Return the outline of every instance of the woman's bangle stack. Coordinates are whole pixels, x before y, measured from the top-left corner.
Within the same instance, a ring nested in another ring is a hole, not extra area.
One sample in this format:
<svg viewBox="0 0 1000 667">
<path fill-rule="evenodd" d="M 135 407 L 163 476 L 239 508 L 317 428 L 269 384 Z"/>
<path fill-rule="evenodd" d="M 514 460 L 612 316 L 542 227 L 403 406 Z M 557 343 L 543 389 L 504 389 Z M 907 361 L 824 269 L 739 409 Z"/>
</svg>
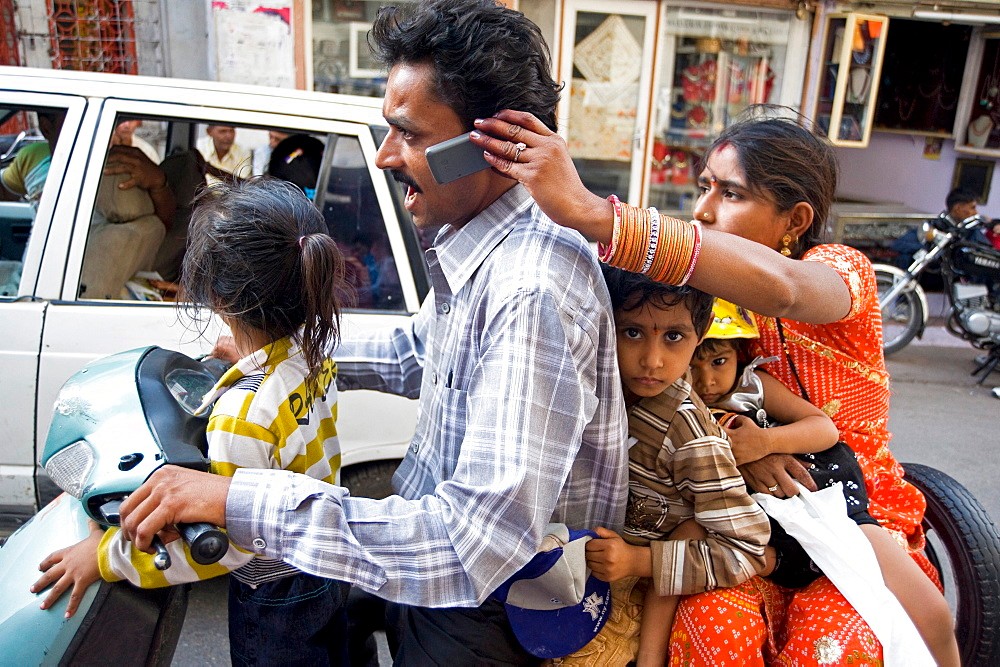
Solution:
<svg viewBox="0 0 1000 667">
<path fill-rule="evenodd" d="M 700 253 L 701 241 L 701 230 L 698 222 L 688 222 L 659 214 L 655 208 L 639 208 L 621 202 L 612 194 L 609 198 L 614 207 L 614 226 L 610 245 L 599 245 L 599 257 L 601 261 L 628 271 L 645 274 L 658 282 L 675 285 L 684 285 L 690 278 Z"/>
</svg>

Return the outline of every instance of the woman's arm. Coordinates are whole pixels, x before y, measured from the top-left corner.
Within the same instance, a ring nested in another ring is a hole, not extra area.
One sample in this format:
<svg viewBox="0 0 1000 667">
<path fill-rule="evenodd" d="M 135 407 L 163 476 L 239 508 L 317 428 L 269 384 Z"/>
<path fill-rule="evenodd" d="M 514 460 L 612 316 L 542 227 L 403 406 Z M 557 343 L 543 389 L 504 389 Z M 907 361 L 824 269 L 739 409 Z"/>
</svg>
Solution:
<svg viewBox="0 0 1000 667">
<path fill-rule="evenodd" d="M 735 420 L 735 425 L 725 429 L 733 444 L 733 450 L 739 465 L 760 459 L 769 454 L 790 454 L 818 452 L 833 446 L 839 438 L 839 432 L 832 420 L 819 409 L 795 394 L 773 377 L 763 372 L 758 372 L 764 391 L 764 407 L 769 417 L 783 425 L 765 429 L 758 428 L 747 418 Z"/>
<path fill-rule="evenodd" d="M 815 323 L 834 322 L 847 315 L 851 306 L 850 294 L 841 277 L 831 268 L 820 263 L 788 259 L 764 245 L 730 234 L 705 228 L 703 232 L 700 257 L 689 282 L 692 286 L 764 315 Z M 531 114 L 504 109 L 492 118 L 476 120 L 472 140 L 486 151 L 485 158 L 496 170 L 523 184 L 546 215 L 559 224 L 575 229 L 592 241 L 609 243 L 612 235 L 614 211 L 611 203 L 587 190 L 577 173 L 564 140 Z M 519 141 L 526 145 L 514 163 L 515 147 Z"/>
</svg>

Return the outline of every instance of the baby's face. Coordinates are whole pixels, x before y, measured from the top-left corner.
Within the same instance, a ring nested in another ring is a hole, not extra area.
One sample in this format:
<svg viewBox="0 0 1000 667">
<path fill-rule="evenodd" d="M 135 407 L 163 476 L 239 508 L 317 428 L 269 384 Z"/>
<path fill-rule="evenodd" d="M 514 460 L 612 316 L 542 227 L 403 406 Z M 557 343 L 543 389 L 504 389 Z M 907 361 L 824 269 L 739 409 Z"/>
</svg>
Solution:
<svg viewBox="0 0 1000 667">
<path fill-rule="evenodd" d="M 705 356 L 696 356 L 692 359 L 691 368 L 694 390 L 707 405 L 711 406 L 731 391 L 736 382 L 737 376 L 737 353 L 735 347 L 727 347 L 724 349 Z"/>
</svg>

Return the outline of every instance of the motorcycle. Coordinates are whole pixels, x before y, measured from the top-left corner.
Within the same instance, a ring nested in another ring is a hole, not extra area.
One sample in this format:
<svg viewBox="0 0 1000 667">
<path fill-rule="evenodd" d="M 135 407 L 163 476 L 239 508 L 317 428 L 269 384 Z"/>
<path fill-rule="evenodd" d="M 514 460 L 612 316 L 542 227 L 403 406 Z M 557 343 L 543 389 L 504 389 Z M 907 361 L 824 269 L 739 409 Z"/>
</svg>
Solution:
<svg viewBox="0 0 1000 667">
<path fill-rule="evenodd" d="M 35 595 L 27 589 L 39 577 L 38 565 L 46 555 L 80 541 L 89 534 L 88 519 L 106 526 L 119 525 L 119 504 L 157 469 L 167 463 L 207 471 L 206 417 L 194 412 L 223 371 L 221 367 L 153 346 L 116 354 L 91 362 L 66 381 L 57 398 L 42 458 L 47 475 L 65 491 L 6 539 L 0 551 L 0 652 L 6 664 L 103 664 L 111 656 L 122 664 L 169 665 L 180 635 L 187 604 L 188 586 L 142 590 L 125 583 L 97 582 L 88 589 L 74 617 L 64 618 L 69 596 L 64 594 L 50 610 L 38 608 L 47 591 Z M 229 547 L 225 533 L 206 523 L 178 526 L 194 560 L 205 565 L 219 561 Z M 170 567 L 170 555 L 157 540 L 154 563 L 160 570 Z"/>
<path fill-rule="evenodd" d="M 902 349 L 916 337 L 922 336 L 929 315 L 926 296 L 918 281 L 919 276 L 937 261 L 943 282 L 943 291 L 950 307 L 945 327 L 952 334 L 987 352 L 972 375 L 981 374 L 979 384 L 1000 364 L 1000 252 L 981 239 L 981 230 L 990 222 L 977 215 L 958 222 L 944 214 L 923 224 L 923 247 L 915 253 L 911 264 L 904 270 L 891 265 L 879 264 L 874 265 L 878 286 L 884 337 L 884 354 L 889 355 Z"/>
</svg>

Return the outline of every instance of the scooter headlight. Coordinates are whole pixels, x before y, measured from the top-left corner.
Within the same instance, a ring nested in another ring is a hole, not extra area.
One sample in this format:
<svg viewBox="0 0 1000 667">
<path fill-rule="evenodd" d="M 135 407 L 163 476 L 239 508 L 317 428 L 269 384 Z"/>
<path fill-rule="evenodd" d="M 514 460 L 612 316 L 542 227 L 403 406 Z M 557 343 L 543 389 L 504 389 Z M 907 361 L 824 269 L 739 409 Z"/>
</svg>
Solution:
<svg viewBox="0 0 1000 667">
<path fill-rule="evenodd" d="M 95 464 L 95 454 L 89 443 L 83 440 L 79 440 L 51 456 L 45 466 L 46 473 L 59 487 L 77 499 L 81 498 Z"/>
</svg>

